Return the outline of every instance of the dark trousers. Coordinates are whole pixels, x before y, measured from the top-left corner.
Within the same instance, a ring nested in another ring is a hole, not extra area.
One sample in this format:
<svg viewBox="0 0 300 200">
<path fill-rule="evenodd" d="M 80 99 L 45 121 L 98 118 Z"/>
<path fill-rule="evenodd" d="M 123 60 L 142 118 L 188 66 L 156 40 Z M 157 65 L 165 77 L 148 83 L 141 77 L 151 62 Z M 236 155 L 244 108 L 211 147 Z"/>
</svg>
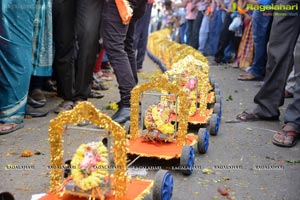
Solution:
<svg viewBox="0 0 300 200">
<path fill-rule="evenodd" d="M 300 33 L 300 11 L 296 11 L 296 16 L 274 16 L 269 40 L 268 51 L 268 59 L 266 69 L 265 83 L 256 95 L 254 101 L 257 105 L 254 111 L 258 116 L 266 118 L 278 117 L 280 114 L 279 108 L 284 102 L 284 96 L 285 84 L 293 63 L 293 52 Z M 295 65 L 296 86 L 295 87 L 294 97 L 292 103 L 287 107 L 285 115 L 285 123 L 289 123 L 295 126 L 299 131 L 300 121 L 300 72 L 299 65 Z M 293 4 L 297 3 L 299 7 L 300 1 L 290 0 L 286 1 L 280 0 L 276 4 Z"/>
<path fill-rule="evenodd" d="M 130 61 L 132 58 L 130 52 L 128 56 L 128 54 L 131 50 L 133 45 L 133 37 L 135 24 L 132 20 L 130 25 L 124 25 L 120 17 L 114 0 L 108 0 L 104 2 L 103 17 L 102 25 L 101 29 L 102 33 L 104 47 L 106 51 L 109 60 L 114 70 L 119 86 L 120 95 L 121 99 L 119 103 L 119 107 L 130 107 L 130 93 L 133 88 L 136 84 L 136 65 L 131 65 Z"/>
<path fill-rule="evenodd" d="M 186 31 L 185 29 L 186 33 L 185 31 L 186 37 L 186 44 L 190 46 L 192 46 L 192 36 L 193 28 L 193 24 L 195 20 L 186 20 Z"/>
<path fill-rule="evenodd" d="M 193 24 L 191 39 L 191 43 L 192 47 L 196 49 L 197 50 L 198 50 L 199 44 L 199 35 L 200 29 L 202 22 L 203 17 L 204 15 L 204 11 L 198 11 L 197 17 L 196 18 Z"/>
<path fill-rule="evenodd" d="M 45 81 L 46 77 L 41 76 L 37 76 L 31 75 L 29 90 L 30 91 L 34 90 L 35 89 L 42 89 L 43 86 Z"/>
<path fill-rule="evenodd" d="M 151 16 L 152 4 L 147 4 L 146 11 L 145 15 L 136 21 L 136 28 L 134 38 L 134 48 L 137 52 L 136 61 L 137 69 L 141 69 L 142 68 L 145 57 L 148 39 L 149 27 Z"/>
<path fill-rule="evenodd" d="M 215 61 L 218 63 L 223 61 L 224 59 L 224 52 L 228 44 L 232 41 L 232 43 L 235 53 L 237 52 L 240 41 L 241 38 L 235 36 L 235 32 L 231 31 L 229 31 L 229 25 L 230 25 L 232 21 L 231 14 L 229 13 L 227 13 L 225 17 L 224 22 L 221 33 L 218 45 L 218 47 L 217 51 L 215 55 Z"/>
<path fill-rule="evenodd" d="M 137 20 L 134 18 L 132 18 L 129 24 L 129 26 L 127 32 L 125 41 L 125 45 L 124 47 L 126 52 L 128 56 L 129 61 L 132 73 L 136 84 L 138 83 L 137 68 L 137 59 L 136 54 L 134 48 L 134 37 L 136 28 L 136 24 Z"/>
<path fill-rule="evenodd" d="M 92 74 L 94 65 L 96 60 L 96 56 L 99 44 L 99 31 L 102 9 L 102 1 L 96 0 L 53 0 L 53 33 L 55 45 L 55 55 L 53 67 L 57 83 L 58 94 L 65 100 L 86 100 L 90 92 L 90 84 L 92 80 Z"/>
</svg>

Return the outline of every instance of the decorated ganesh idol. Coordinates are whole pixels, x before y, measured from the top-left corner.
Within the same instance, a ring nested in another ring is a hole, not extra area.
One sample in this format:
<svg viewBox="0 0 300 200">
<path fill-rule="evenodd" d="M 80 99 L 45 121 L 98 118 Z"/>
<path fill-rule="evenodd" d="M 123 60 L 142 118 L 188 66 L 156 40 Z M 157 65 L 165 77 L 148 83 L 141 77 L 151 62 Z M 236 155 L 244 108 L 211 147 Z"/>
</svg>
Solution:
<svg viewBox="0 0 300 200">
<path fill-rule="evenodd" d="M 144 119 L 144 123 L 147 130 L 144 136 L 144 138 L 152 140 L 160 140 L 160 138 L 164 138 L 164 140 L 168 140 L 167 138 L 171 139 L 174 133 L 174 126 L 171 122 L 171 114 L 175 112 L 174 111 L 173 105 L 169 104 L 165 99 L 158 102 L 157 105 L 151 105 L 147 110 Z"/>
</svg>

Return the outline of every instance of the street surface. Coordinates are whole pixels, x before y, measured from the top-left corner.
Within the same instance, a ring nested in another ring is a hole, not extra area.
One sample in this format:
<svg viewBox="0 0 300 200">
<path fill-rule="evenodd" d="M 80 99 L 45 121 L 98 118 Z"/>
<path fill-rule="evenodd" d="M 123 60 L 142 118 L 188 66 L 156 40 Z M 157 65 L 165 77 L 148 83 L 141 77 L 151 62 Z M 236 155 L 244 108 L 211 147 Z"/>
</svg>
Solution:
<svg viewBox="0 0 300 200">
<path fill-rule="evenodd" d="M 260 82 L 241 82 L 236 79 L 241 71 L 226 65 L 211 66 L 211 75 L 220 86 L 223 105 L 223 114 L 218 136 L 211 136 L 208 152 L 202 156 L 196 153 L 195 168 L 193 174 L 189 176 L 183 176 L 179 170 L 170 171 L 174 179 L 173 200 L 212 200 L 216 199 L 257 200 L 300 200 L 300 142 L 294 148 L 281 148 L 272 144 L 272 136 L 282 125 L 282 115 L 279 122 L 270 122 L 266 121 L 246 123 L 232 123 L 236 115 L 246 109 L 254 108 L 253 98 L 259 87 Z M 24 128 L 7 135 L 0 136 L 0 191 L 9 191 L 14 195 L 16 200 L 30 200 L 33 194 L 45 193 L 49 188 L 49 150 L 48 131 L 49 121 L 56 116 L 53 112 L 54 108 L 62 101 L 53 93 L 47 93 L 48 102 L 45 108 L 51 110 L 47 117 L 26 119 Z M 98 134 L 85 131 L 71 130 L 64 135 L 64 159 L 67 160 L 72 158 L 74 152 L 80 144 L 94 141 Z M 142 178 L 153 179 L 157 170 L 147 169 L 147 166 L 161 166 L 166 169 L 177 165 L 178 159 L 168 162 L 155 159 L 138 159 L 133 165 L 137 167 L 144 167 L 140 174 Z M 110 90 L 104 91 L 105 97 L 101 99 L 89 99 L 93 104 L 103 112 L 111 116 L 115 111 L 105 109 L 110 102 L 116 102 L 120 99 L 115 78 L 113 82 L 109 83 Z M 159 67 L 146 56 L 143 73 L 139 73 L 140 82 L 145 82 L 159 72 Z M 20 157 L 21 153 L 28 149 L 35 153 L 32 157 Z M 27 169 L 8 169 L 8 165 L 16 165 Z M 288 98 L 281 109 L 282 114 L 290 101 Z M 189 132 L 195 132 L 198 127 L 191 127 Z M 150 194 L 144 199 L 152 199 Z"/>
</svg>

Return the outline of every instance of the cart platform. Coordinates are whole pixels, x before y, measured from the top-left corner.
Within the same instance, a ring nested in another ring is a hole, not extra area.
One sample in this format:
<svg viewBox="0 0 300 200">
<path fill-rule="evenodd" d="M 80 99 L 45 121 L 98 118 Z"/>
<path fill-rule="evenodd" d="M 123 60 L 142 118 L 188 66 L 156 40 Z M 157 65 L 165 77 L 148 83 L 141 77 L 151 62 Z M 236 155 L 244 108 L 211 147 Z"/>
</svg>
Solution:
<svg viewBox="0 0 300 200">
<path fill-rule="evenodd" d="M 179 145 L 175 139 L 174 142 L 166 143 L 152 142 L 146 141 L 142 138 L 140 137 L 136 140 L 130 140 L 127 149 L 128 147 L 128 152 L 129 154 L 140 155 L 144 157 L 152 157 L 161 158 L 167 160 L 173 159 L 176 158 L 180 158 L 182 149 L 182 146 Z M 193 134 L 187 134 L 186 137 L 186 144 L 190 146 L 192 146 L 197 143 L 198 136 Z"/>
<path fill-rule="evenodd" d="M 126 183 L 126 195 L 124 199 L 129 200 L 140 199 L 146 195 L 149 194 L 154 182 L 153 180 L 142 179 L 134 178 L 128 178 L 127 182 Z M 49 193 L 45 196 L 39 199 L 40 200 L 85 200 L 88 198 L 86 197 L 81 197 L 65 193 L 63 196 L 61 196 Z M 105 200 L 111 200 L 115 199 L 112 190 L 110 193 L 105 196 Z M 111 178 L 112 180 L 113 182 L 113 178 Z"/>
</svg>

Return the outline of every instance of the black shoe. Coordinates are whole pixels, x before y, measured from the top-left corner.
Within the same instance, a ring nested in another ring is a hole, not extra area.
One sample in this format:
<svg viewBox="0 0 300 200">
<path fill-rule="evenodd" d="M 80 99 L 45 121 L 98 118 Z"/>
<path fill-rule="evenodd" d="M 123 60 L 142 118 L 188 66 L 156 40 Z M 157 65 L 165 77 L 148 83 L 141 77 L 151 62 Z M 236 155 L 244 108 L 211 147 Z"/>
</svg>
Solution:
<svg viewBox="0 0 300 200">
<path fill-rule="evenodd" d="M 120 123 L 124 123 L 129 120 L 130 120 L 130 107 L 122 107 L 112 116 L 112 120 L 114 120 L 116 122 Z"/>
<path fill-rule="evenodd" d="M 43 111 L 36 109 L 31 106 L 27 104 L 26 108 L 25 115 L 31 117 L 43 117 L 47 115 L 48 113 L 48 111 Z"/>
</svg>

